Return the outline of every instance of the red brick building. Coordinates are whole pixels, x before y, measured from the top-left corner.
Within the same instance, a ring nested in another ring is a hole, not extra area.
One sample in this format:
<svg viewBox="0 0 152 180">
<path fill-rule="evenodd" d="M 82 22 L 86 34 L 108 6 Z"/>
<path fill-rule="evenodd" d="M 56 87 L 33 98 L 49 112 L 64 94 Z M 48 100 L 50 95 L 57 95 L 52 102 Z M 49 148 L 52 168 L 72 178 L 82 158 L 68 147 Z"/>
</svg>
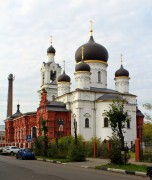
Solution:
<svg viewBox="0 0 152 180">
<path fill-rule="evenodd" d="M 17 112 L 9 117 L 5 120 L 5 142 L 6 144 L 10 144 L 10 143 L 21 147 L 23 146 L 27 146 L 27 141 L 32 142 L 34 138 L 35 138 L 42 135 L 41 126 L 41 119 L 43 119 L 47 121 L 46 126 L 47 124 L 48 130 L 48 134 L 47 132 L 48 137 L 51 141 L 51 139 L 59 138 L 59 137 L 71 135 L 71 113 L 70 111 L 66 109 L 66 105 L 62 102 L 54 101 L 48 101 L 46 97 L 47 97 L 47 91 L 43 90 L 41 95 L 41 99 L 40 104 L 36 111 L 22 114 L 20 111 L 19 107 L 21 106 L 17 105 Z"/>
</svg>

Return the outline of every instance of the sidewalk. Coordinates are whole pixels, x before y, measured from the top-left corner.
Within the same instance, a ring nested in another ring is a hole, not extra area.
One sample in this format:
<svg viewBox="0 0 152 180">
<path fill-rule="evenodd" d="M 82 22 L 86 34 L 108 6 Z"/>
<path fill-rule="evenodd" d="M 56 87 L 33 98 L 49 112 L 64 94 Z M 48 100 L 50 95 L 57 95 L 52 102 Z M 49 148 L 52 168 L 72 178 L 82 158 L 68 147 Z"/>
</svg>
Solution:
<svg viewBox="0 0 152 180">
<path fill-rule="evenodd" d="M 87 158 L 85 162 L 72 162 L 66 163 L 73 166 L 82 167 L 87 167 L 85 168 L 90 167 L 94 168 L 99 165 L 103 165 L 109 163 L 109 159 L 105 159 L 93 158 Z"/>
<path fill-rule="evenodd" d="M 87 158 L 85 162 L 71 162 L 67 163 L 67 164 L 75 166 L 84 167 L 90 167 L 94 168 L 99 165 L 103 165 L 109 163 L 109 159 L 105 159 L 93 158 Z M 135 158 L 131 158 L 129 161 L 129 163 L 134 164 L 141 165 L 152 166 L 152 163 L 141 162 L 137 162 L 136 163 Z"/>
<path fill-rule="evenodd" d="M 144 162 L 139 162 L 135 161 L 135 158 L 131 158 L 129 161 L 129 163 L 133 164 L 140 165 L 152 166 L 152 163 Z"/>
</svg>

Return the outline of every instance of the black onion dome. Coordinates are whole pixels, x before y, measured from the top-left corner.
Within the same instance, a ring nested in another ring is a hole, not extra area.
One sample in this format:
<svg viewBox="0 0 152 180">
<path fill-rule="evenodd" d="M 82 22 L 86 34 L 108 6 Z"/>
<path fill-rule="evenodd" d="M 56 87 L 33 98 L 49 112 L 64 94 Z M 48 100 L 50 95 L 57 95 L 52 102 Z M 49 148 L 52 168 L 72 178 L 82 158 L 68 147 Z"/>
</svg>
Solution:
<svg viewBox="0 0 152 180">
<path fill-rule="evenodd" d="M 52 45 L 47 49 L 47 53 L 51 53 L 55 54 L 56 51 Z"/>
<path fill-rule="evenodd" d="M 90 66 L 86 63 L 83 61 L 82 61 L 76 65 L 75 70 L 76 72 L 81 71 L 91 72 L 90 71 Z"/>
<path fill-rule="evenodd" d="M 83 46 L 85 51 L 84 55 L 84 59 L 87 60 L 98 60 L 106 62 L 108 61 L 108 53 L 107 49 L 103 46 L 99 44 L 94 41 L 93 36 L 90 36 L 90 38 L 88 42 L 89 43 L 86 43 L 78 48 L 75 54 L 75 59 L 77 63 L 81 61 L 82 53 L 82 48 Z"/>
<path fill-rule="evenodd" d="M 71 80 L 71 79 L 66 73 L 65 75 L 65 71 L 64 70 L 63 74 L 61 74 L 58 78 L 58 82 L 70 82 Z"/>
<path fill-rule="evenodd" d="M 126 69 L 125 70 L 121 64 L 120 70 L 119 68 L 115 73 L 115 77 L 117 77 L 124 76 L 129 77 L 129 73 Z"/>
</svg>

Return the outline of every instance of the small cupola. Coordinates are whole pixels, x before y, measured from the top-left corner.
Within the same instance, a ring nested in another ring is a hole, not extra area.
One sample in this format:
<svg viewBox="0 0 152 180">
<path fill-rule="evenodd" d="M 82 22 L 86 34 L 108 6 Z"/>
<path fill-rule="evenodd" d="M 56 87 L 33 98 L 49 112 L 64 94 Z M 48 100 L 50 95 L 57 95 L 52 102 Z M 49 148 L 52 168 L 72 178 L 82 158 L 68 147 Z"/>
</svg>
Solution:
<svg viewBox="0 0 152 180">
<path fill-rule="evenodd" d="M 60 96 L 70 92 L 70 88 L 71 82 L 70 84 L 71 79 L 65 72 L 65 61 L 63 61 L 64 65 L 63 66 L 63 73 L 59 76 L 57 81 L 58 87 L 58 96 Z"/>
<path fill-rule="evenodd" d="M 71 78 L 65 73 L 65 69 L 62 74 L 58 77 L 58 82 L 69 82 L 70 84 Z"/>
<path fill-rule="evenodd" d="M 62 82 L 66 82 L 70 83 L 71 79 L 65 72 L 65 61 L 63 61 L 63 72 L 58 78 L 57 82 L 60 83 Z"/>
<path fill-rule="evenodd" d="M 122 61 L 122 54 L 121 57 L 121 66 L 115 73 L 115 78 L 122 77 L 129 77 L 129 72 L 125 69 L 123 68 Z"/>
<path fill-rule="evenodd" d="M 129 77 L 129 73 L 125 68 L 124 70 L 122 63 L 121 66 L 115 73 L 115 77 L 124 77 L 122 76 L 126 77 Z"/>
<path fill-rule="evenodd" d="M 55 48 L 52 46 L 52 35 L 51 38 L 51 45 L 47 50 L 47 54 L 55 54 L 56 52 Z"/>
<path fill-rule="evenodd" d="M 84 61 L 84 47 L 80 48 L 82 49 L 81 54 L 81 58 L 82 56 L 81 63 L 80 61 L 77 65 L 76 63 L 75 72 L 90 72 L 90 66 L 86 63 Z"/>
<path fill-rule="evenodd" d="M 121 55 L 121 66 L 115 73 L 115 79 L 114 77 L 115 83 L 115 87 L 118 92 L 125 93 L 129 93 L 129 81 L 130 77 L 129 76 L 129 72 L 125 69 L 123 68 L 122 61 L 122 53 Z"/>
</svg>

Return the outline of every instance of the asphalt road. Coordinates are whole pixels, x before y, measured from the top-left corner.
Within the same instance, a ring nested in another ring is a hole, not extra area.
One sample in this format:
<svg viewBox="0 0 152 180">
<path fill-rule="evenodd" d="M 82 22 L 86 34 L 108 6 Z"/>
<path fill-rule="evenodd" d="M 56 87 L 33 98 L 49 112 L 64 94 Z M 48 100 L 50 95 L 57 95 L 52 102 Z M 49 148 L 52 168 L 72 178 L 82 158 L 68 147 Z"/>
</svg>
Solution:
<svg viewBox="0 0 152 180">
<path fill-rule="evenodd" d="M 144 177 L 145 178 L 132 175 L 128 175 L 116 173 L 112 173 L 110 172 L 92 169 L 87 169 L 80 167 L 74 167 L 76 166 L 58 164 L 46 162 L 34 160 L 18 160 L 14 157 L 4 156 L 0 156 L 0 180 L 52 180 L 102 180 L 136 180 L 147 180 L 150 178 Z"/>
</svg>

